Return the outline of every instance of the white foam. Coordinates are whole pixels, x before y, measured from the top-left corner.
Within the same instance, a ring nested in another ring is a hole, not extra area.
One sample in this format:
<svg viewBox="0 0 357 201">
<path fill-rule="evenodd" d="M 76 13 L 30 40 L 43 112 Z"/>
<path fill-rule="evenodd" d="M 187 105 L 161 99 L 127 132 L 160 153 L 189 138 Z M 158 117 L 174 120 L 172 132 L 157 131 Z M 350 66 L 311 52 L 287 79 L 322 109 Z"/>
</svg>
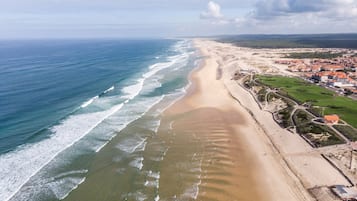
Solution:
<svg viewBox="0 0 357 201">
<path fill-rule="evenodd" d="M 152 103 L 149 108 L 151 108 L 161 102 L 166 96 L 167 95 L 161 95 L 160 98 L 159 98 Z M 150 110 L 148 110 L 146 111 L 145 112 L 143 115 L 144 115 Z"/>
<path fill-rule="evenodd" d="M 147 200 L 147 196 L 141 192 L 136 192 L 134 198 L 135 196 L 135 200 L 138 201 L 143 201 Z"/>
<path fill-rule="evenodd" d="M 202 165 L 203 161 L 202 157 L 199 161 L 195 159 L 197 161 L 193 161 L 192 164 L 195 165 L 197 166 L 195 167 L 190 169 L 190 172 L 199 173 L 200 176 L 202 172 Z"/>
<path fill-rule="evenodd" d="M 199 192 L 199 185 L 201 184 L 201 180 L 198 180 L 200 181 L 196 183 L 192 186 L 186 189 L 181 197 L 183 199 L 191 198 L 192 199 L 196 200 L 198 196 Z"/>
<path fill-rule="evenodd" d="M 143 184 L 147 187 L 153 187 L 158 188 L 159 183 L 158 182 L 157 180 L 153 180 L 151 181 L 147 181 Z"/>
<path fill-rule="evenodd" d="M 161 156 L 165 157 L 169 149 L 169 147 L 167 147 L 163 153 L 163 155 Z"/>
<path fill-rule="evenodd" d="M 114 85 L 113 87 L 112 85 L 111 87 L 104 91 L 103 93 L 105 94 L 115 89 Z"/>
<path fill-rule="evenodd" d="M 136 148 L 136 151 L 141 151 L 142 152 L 143 150 L 144 152 L 147 144 L 146 140 L 145 142 L 141 144 L 141 145 Z"/>
<path fill-rule="evenodd" d="M 142 157 L 138 157 L 140 158 L 136 158 L 128 164 L 131 166 L 137 168 L 140 170 L 142 169 L 143 165 L 144 158 Z"/>
<path fill-rule="evenodd" d="M 123 104 L 119 104 L 105 111 L 93 113 L 74 115 L 64 120 L 61 124 L 54 126 L 51 130 L 53 134 L 50 138 L 41 141 L 34 144 L 29 144 L 19 148 L 16 150 L 0 156 L 0 200 L 8 200 L 36 173 L 53 159 L 61 152 L 72 145 L 86 135 L 104 120 L 122 108 Z"/>
<path fill-rule="evenodd" d="M 96 96 L 92 98 L 87 101 L 84 102 L 81 106 L 81 108 L 84 108 L 91 104 L 93 101 L 99 98 L 99 96 Z"/>
<path fill-rule="evenodd" d="M 157 195 L 154 200 L 155 201 L 159 201 L 160 199 L 160 197 L 161 196 Z"/>
<path fill-rule="evenodd" d="M 53 177 L 48 178 L 44 179 L 35 179 L 33 183 L 25 185 L 21 190 L 21 193 L 16 194 L 11 200 L 21 200 L 25 201 L 30 200 L 43 200 L 43 194 L 51 194 L 60 200 L 65 198 L 72 190 L 76 189 L 79 185 L 85 181 L 83 174 L 86 174 L 89 170 L 83 169 L 81 170 L 75 170 L 61 173 Z"/>
<path fill-rule="evenodd" d="M 53 181 L 46 184 L 54 194 L 57 199 L 61 200 L 68 196 L 70 192 L 77 188 L 80 184 L 84 182 L 86 178 L 84 177 L 72 176 L 74 177 L 68 177 L 68 176 L 76 174 L 84 174 L 88 172 L 88 170 L 83 169 L 85 170 L 78 170 L 70 171 L 63 173 L 60 174 L 55 177 Z"/>
<path fill-rule="evenodd" d="M 127 103 L 139 94 L 143 88 L 145 80 L 151 77 L 156 74 L 160 71 L 170 67 L 174 65 L 176 63 L 180 61 L 187 61 L 189 54 L 184 51 L 183 50 L 181 46 L 184 46 L 182 45 L 188 42 L 186 40 L 185 43 L 178 42 L 174 47 L 174 48 L 176 52 L 180 52 L 180 54 L 174 56 L 168 57 L 169 61 L 156 63 L 150 66 L 149 67 L 149 71 L 143 74 L 136 82 L 137 83 L 124 87 L 121 91 L 126 94 L 123 98 L 129 99 L 124 102 Z"/>
<path fill-rule="evenodd" d="M 149 187 L 153 187 L 157 189 L 159 189 L 160 176 L 160 172 L 154 172 L 150 170 L 147 174 L 148 177 L 144 184 L 145 186 Z"/>
<path fill-rule="evenodd" d="M 150 79 L 149 81 L 145 82 L 145 86 L 142 92 L 144 94 L 148 94 L 152 92 L 156 89 L 162 87 L 162 83 L 160 82 L 159 81 L 158 75 L 157 77 L 156 74 L 154 79 Z"/>
<path fill-rule="evenodd" d="M 154 133 L 158 133 L 158 129 L 159 129 L 161 123 L 161 119 L 156 119 L 152 120 L 148 122 L 147 123 L 146 127 L 144 128 L 146 128 L 154 132 Z"/>
<path fill-rule="evenodd" d="M 161 124 L 161 119 L 159 119 L 159 120 L 154 123 L 156 123 L 155 126 L 154 132 L 157 133 L 158 133 L 158 130 Z"/>
<path fill-rule="evenodd" d="M 191 169 L 190 171 L 196 173 L 198 173 L 197 179 L 199 180 L 191 186 L 192 187 L 187 188 L 181 197 L 186 198 L 188 197 L 189 198 L 196 200 L 198 196 L 200 188 L 199 190 L 199 188 L 202 182 L 201 177 L 203 160 L 202 155 L 200 160 L 198 160 L 198 157 L 200 157 L 198 154 L 194 153 L 192 158 L 191 160 L 195 162 L 191 163 L 197 167 Z M 197 162 L 197 166 L 196 164 Z"/>
<path fill-rule="evenodd" d="M 105 144 L 99 145 L 96 149 L 95 147 L 95 152 L 98 153 L 102 148 L 108 144 L 110 140 L 104 143 Z"/>
<path fill-rule="evenodd" d="M 171 121 L 169 125 L 169 130 L 173 130 L 173 125 L 174 121 Z"/>
<path fill-rule="evenodd" d="M 170 61 L 166 62 L 158 63 L 151 65 L 149 68 L 151 71 L 148 72 L 143 75 L 144 78 L 148 78 L 160 71 L 172 66 L 176 63 L 181 60 L 184 60 L 188 58 L 188 55 L 186 53 L 175 56 L 169 57 Z"/>
<path fill-rule="evenodd" d="M 76 174 L 84 174 L 88 172 L 88 171 L 87 169 L 84 169 L 80 170 L 74 170 L 62 173 L 59 174 L 54 177 L 54 179 L 63 177 Z"/>
<path fill-rule="evenodd" d="M 140 78 L 140 80 L 139 78 L 135 84 L 124 87 L 122 90 L 123 93 L 128 94 L 123 97 L 128 99 L 129 100 L 130 100 L 136 97 L 140 92 L 142 90 L 145 79 L 144 78 Z"/>
<path fill-rule="evenodd" d="M 150 170 L 148 173 L 148 176 L 155 179 L 159 179 L 160 177 L 160 172 L 154 172 Z"/>
<path fill-rule="evenodd" d="M 147 138 L 134 137 L 129 139 L 124 140 L 116 145 L 116 149 L 117 148 L 127 153 L 132 153 L 136 151 L 137 150 L 142 150 L 144 149 L 146 144 L 146 140 Z"/>
<path fill-rule="evenodd" d="M 166 148 L 162 153 L 162 155 L 157 157 L 151 157 L 150 159 L 153 161 L 159 162 L 164 160 L 165 156 L 166 156 L 167 152 L 169 149 L 170 148 Z"/>
<path fill-rule="evenodd" d="M 49 184 L 50 186 L 51 191 L 52 191 L 57 199 L 62 200 L 69 195 L 70 192 L 77 188 L 78 188 L 79 185 L 84 182 L 86 178 L 84 177 L 81 178 L 77 177 L 73 177 L 71 178 L 65 178 L 55 182 L 51 182 L 53 183 Z"/>
<path fill-rule="evenodd" d="M 159 182 L 160 176 L 160 172 L 154 172 L 150 170 L 147 174 L 148 178 L 144 184 L 145 186 L 150 187 L 156 187 L 154 188 L 159 189 Z"/>
<path fill-rule="evenodd" d="M 150 160 L 157 162 L 163 161 L 164 157 L 162 156 L 158 157 L 151 157 Z"/>
</svg>

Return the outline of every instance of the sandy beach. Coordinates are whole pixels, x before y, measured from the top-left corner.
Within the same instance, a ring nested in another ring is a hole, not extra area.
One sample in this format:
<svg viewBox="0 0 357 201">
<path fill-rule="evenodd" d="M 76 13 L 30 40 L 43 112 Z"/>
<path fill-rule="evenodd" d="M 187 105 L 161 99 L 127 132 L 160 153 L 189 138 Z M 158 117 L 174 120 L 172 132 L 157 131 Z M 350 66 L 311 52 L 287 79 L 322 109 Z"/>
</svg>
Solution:
<svg viewBox="0 0 357 201">
<path fill-rule="evenodd" d="M 270 112 L 260 108 L 253 95 L 231 77 L 238 71 L 273 72 L 277 74 L 287 75 L 286 67 L 272 64 L 269 68 L 263 65 L 271 63 L 272 52 L 281 50 L 248 49 L 207 40 L 198 39 L 193 41 L 200 55 L 195 55 L 203 60 L 188 76 L 190 83 L 183 97 L 178 96 L 155 106 L 145 115 L 125 128 L 94 156 L 88 175 L 83 183 L 66 197 L 67 201 L 100 199 L 107 200 L 116 200 L 120 198 L 128 200 L 189 200 L 212 201 L 247 201 L 256 200 L 281 201 L 338 200 L 331 192 L 328 187 L 335 185 L 351 185 L 345 177 L 320 154 L 326 151 L 337 150 L 341 147 L 332 146 L 314 149 L 298 135 L 280 127 L 273 119 Z M 151 130 L 147 128 L 154 123 L 158 126 Z M 184 80 L 190 68 L 181 76 Z"/>
<path fill-rule="evenodd" d="M 222 44 L 209 41 L 195 40 L 195 46 L 200 49 L 201 53 L 205 58 L 202 66 L 191 73 L 190 78 L 192 84 L 188 90 L 188 94 L 169 108 L 165 113 L 166 118 L 174 119 L 172 126 L 173 131 L 183 131 L 197 136 L 206 143 L 207 153 L 202 162 L 202 182 L 199 186 L 199 193 L 198 200 L 313 200 L 300 181 L 287 165 L 280 151 L 287 152 L 296 152 L 303 151 L 310 148 L 296 136 L 291 138 L 282 136 L 286 134 L 267 114 L 257 117 L 253 115 L 261 115 L 258 107 L 238 85 L 231 82 L 232 60 L 228 61 L 224 58 L 233 53 L 227 48 L 233 48 L 226 44 Z M 270 133 L 277 138 L 278 146 L 272 143 Z M 218 75 L 218 67 L 222 68 L 223 72 L 222 76 Z"/>
</svg>

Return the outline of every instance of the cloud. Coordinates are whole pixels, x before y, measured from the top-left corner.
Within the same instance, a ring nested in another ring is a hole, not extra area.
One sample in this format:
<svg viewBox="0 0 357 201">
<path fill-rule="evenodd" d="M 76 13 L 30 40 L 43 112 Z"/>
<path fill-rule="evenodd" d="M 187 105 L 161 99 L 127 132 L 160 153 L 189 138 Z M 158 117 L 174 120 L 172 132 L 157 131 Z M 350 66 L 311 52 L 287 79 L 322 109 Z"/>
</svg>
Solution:
<svg viewBox="0 0 357 201">
<path fill-rule="evenodd" d="M 207 6 L 207 11 L 202 12 L 200 16 L 202 20 L 203 19 L 222 19 L 223 17 L 222 13 L 221 15 L 221 10 L 220 5 L 212 1 L 210 1 Z"/>
<path fill-rule="evenodd" d="M 229 18 L 225 17 L 221 12 L 221 7 L 219 4 L 212 1 L 210 1 L 207 6 L 207 10 L 201 13 L 200 16 L 201 19 L 210 21 L 212 24 L 219 25 L 224 25 L 233 23 L 237 19 Z"/>
<path fill-rule="evenodd" d="M 251 11 L 245 16 L 243 22 L 245 23 L 235 24 L 242 30 L 248 30 L 259 33 L 319 33 L 324 32 L 328 33 L 349 32 L 357 30 L 357 0 L 315 0 L 311 1 L 305 0 L 258 0 L 254 5 Z"/>
<path fill-rule="evenodd" d="M 258 18 L 271 18 L 281 16 L 285 16 L 291 14 L 302 13 L 311 12 L 315 12 L 323 10 L 326 5 L 321 2 L 325 0 L 321 0 L 307 1 L 291 0 L 259 0 L 255 5 L 255 7 L 253 13 L 253 17 Z"/>
<path fill-rule="evenodd" d="M 228 30 L 232 33 L 281 33 L 285 34 L 298 33 L 328 33 L 355 32 L 357 29 L 357 0 L 256 0 L 249 9 L 246 9 L 245 14 L 241 13 L 234 16 L 227 17 L 221 10 L 221 6 L 218 4 L 212 1 L 208 3 L 207 10 L 201 13 L 200 18 L 210 22 L 212 29 L 217 28 L 215 25 L 220 25 L 220 30 Z"/>
<path fill-rule="evenodd" d="M 352 17 L 357 17 L 357 0 L 315 0 L 311 1 L 299 0 L 259 0 L 255 5 L 253 10 L 250 14 L 251 17 L 258 19 L 270 19 L 278 17 L 287 16 L 297 15 L 302 14 L 313 14 L 321 17 L 333 19 L 335 18 Z"/>
</svg>

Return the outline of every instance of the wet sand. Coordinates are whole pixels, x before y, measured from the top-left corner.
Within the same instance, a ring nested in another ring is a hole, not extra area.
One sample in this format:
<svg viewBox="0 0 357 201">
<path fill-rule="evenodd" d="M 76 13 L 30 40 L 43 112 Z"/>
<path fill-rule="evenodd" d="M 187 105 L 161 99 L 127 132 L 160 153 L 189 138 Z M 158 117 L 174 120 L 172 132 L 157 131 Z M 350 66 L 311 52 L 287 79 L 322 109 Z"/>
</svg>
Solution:
<svg viewBox="0 0 357 201">
<path fill-rule="evenodd" d="M 253 177 L 254 171 L 252 171 L 250 161 L 244 146 L 241 142 L 242 140 L 234 131 L 233 124 L 239 124 L 243 123 L 238 113 L 231 111 L 225 111 L 212 107 L 205 107 L 195 109 L 176 115 L 168 115 L 172 123 L 172 132 L 176 133 L 175 143 L 179 146 L 172 146 L 164 159 L 170 162 L 175 161 L 174 158 L 179 158 L 183 155 L 192 155 L 193 162 L 198 162 L 197 170 L 194 173 L 198 179 L 197 185 L 198 189 L 192 188 L 193 194 L 200 192 L 198 195 L 188 195 L 188 197 L 181 197 L 182 199 L 189 198 L 200 200 L 261 200 L 261 197 L 253 186 L 255 185 Z M 175 183 L 172 178 L 172 174 L 165 173 L 165 170 L 173 170 L 173 168 L 168 168 L 164 165 L 162 166 L 165 167 L 161 173 L 161 178 L 160 183 Z M 197 146 L 194 151 L 188 151 L 193 148 L 190 146 Z M 181 161 L 177 161 L 172 165 L 176 165 Z M 187 172 L 183 168 L 182 172 Z M 198 159 L 194 160 L 195 156 Z"/>
<path fill-rule="evenodd" d="M 301 193 L 301 189 L 280 164 L 281 162 L 273 150 L 272 146 L 260 127 L 256 123 L 246 110 L 232 97 L 225 87 L 224 82 L 217 75 L 219 65 L 207 46 L 202 41 L 196 41 L 196 45 L 205 57 L 203 65 L 190 74 L 191 85 L 186 96 L 167 109 L 164 114 L 164 119 L 170 126 L 171 131 L 181 138 L 177 143 L 181 144 L 180 149 L 169 151 L 165 158 L 172 162 L 171 158 L 180 156 L 186 145 L 189 150 L 193 140 L 199 141 L 202 148 L 201 153 L 201 180 L 198 184 L 199 192 L 196 200 L 307 200 L 305 191 Z M 162 172 L 160 183 L 174 182 L 168 173 Z"/>
</svg>

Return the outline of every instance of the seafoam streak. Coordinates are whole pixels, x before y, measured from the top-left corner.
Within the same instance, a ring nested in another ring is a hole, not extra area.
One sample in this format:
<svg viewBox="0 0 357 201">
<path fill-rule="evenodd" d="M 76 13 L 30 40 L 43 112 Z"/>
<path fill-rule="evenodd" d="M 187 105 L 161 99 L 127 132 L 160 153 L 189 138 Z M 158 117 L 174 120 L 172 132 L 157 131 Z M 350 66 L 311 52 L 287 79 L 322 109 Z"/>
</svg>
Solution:
<svg viewBox="0 0 357 201">
<path fill-rule="evenodd" d="M 123 104 L 119 104 L 106 111 L 86 114 L 74 115 L 65 120 L 59 125 L 52 127 L 53 135 L 49 138 L 37 143 L 24 146 L 15 151 L 0 156 L 0 199 L 5 201 L 10 199 L 27 181 L 58 154 L 79 140 L 92 130 L 105 119 L 122 108 Z"/>
</svg>

